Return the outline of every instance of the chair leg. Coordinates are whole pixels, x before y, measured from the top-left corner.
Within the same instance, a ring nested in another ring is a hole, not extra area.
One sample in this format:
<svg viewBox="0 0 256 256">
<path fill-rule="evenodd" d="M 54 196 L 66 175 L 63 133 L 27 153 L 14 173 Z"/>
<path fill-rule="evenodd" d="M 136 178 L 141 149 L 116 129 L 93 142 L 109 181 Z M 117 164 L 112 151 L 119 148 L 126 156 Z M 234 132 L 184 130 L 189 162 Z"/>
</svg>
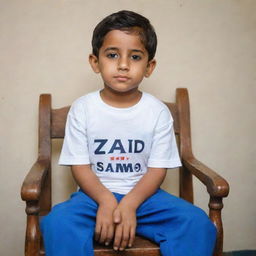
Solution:
<svg viewBox="0 0 256 256">
<path fill-rule="evenodd" d="M 221 216 L 221 211 L 223 207 L 222 198 L 220 197 L 212 197 L 210 198 L 209 207 L 209 216 L 212 221 L 215 225 L 217 229 L 217 238 L 214 252 L 213 256 L 222 256 L 223 254 L 223 228 Z"/>
<path fill-rule="evenodd" d="M 27 214 L 27 223 L 26 232 L 25 251 L 25 256 L 37 256 L 39 255 L 40 247 L 40 237 L 39 220 L 38 213 L 39 215 L 39 210 L 38 203 L 36 202 L 27 202 L 26 212 Z"/>
</svg>

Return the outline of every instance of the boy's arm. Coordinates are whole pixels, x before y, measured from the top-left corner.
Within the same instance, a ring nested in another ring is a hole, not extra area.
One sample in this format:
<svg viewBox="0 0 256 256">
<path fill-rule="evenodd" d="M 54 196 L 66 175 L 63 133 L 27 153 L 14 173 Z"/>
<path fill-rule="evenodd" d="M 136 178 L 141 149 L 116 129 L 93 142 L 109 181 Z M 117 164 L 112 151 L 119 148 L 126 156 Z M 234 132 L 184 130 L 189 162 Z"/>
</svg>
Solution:
<svg viewBox="0 0 256 256">
<path fill-rule="evenodd" d="M 116 199 L 110 191 L 103 185 L 95 174 L 91 169 L 90 165 L 73 165 L 71 169 L 72 169 L 72 173 L 77 183 L 84 192 L 90 197 L 97 202 L 99 206 L 97 212 L 95 232 L 95 240 L 101 243 L 109 244 L 113 237 L 114 233 L 113 212 L 116 208 L 118 204 Z"/>
<path fill-rule="evenodd" d="M 147 172 L 140 180 L 132 190 L 125 196 L 123 198 L 114 212 L 114 222 L 117 223 L 115 232 L 114 247 L 115 250 L 123 250 L 128 246 L 132 246 L 135 237 L 136 225 L 136 211 L 139 206 L 159 188 L 163 181 L 166 175 L 166 168 L 148 168 Z"/>
</svg>

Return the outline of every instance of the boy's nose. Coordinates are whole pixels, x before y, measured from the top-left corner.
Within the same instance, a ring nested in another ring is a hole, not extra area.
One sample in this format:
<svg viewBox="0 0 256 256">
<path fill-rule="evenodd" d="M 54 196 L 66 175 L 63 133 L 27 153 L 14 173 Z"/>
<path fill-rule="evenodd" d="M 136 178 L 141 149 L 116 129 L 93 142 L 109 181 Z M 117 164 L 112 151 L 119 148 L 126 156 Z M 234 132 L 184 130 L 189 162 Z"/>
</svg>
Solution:
<svg viewBox="0 0 256 256">
<path fill-rule="evenodd" d="M 118 64 L 118 69 L 121 70 L 129 70 L 129 62 L 127 58 L 120 58 Z"/>
</svg>

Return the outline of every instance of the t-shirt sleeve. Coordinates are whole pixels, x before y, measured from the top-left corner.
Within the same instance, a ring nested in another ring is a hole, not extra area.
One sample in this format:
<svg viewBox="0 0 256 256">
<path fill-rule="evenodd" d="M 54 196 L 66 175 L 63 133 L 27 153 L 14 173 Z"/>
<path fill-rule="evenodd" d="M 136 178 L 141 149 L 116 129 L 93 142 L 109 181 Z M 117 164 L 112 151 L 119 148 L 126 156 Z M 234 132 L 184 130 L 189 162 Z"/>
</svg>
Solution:
<svg viewBox="0 0 256 256">
<path fill-rule="evenodd" d="M 148 161 L 148 167 L 159 168 L 175 168 L 181 166 L 181 164 L 175 137 L 172 117 L 168 109 L 164 108 L 161 112 L 155 128 L 153 138 L 150 155 Z"/>
<path fill-rule="evenodd" d="M 59 161 L 59 165 L 75 165 L 90 164 L 89 154 L 88 149 L 87 132 L 86 125 L 86 117 L 84 108 L 81 102 L 76 102 L 72 104 L 72 105 L 68 114 L 67 119 L 65 130 L 65 135 L 63 144 Z"/>
</svg>

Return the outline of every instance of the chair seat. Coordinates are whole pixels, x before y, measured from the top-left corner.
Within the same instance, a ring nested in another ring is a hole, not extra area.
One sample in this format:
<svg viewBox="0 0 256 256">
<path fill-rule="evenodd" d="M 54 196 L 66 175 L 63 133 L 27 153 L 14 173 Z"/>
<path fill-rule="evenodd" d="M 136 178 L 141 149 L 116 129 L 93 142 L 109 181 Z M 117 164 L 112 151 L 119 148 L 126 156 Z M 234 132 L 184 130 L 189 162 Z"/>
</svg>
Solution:
<svg viewBox="0 0 256 256">
<path fill-rule="evenodd" d="M 112 246 L 107 246 L 109 247 L 103 246 L 104 245 L 95 244 L 94 250 L 95 256 L 110 256 L 114 255 L 133 256 L 143 255 L 148 256 L 160 256 L 160 251 L 159 246 L 152 242 L 144 238 L 137 236 L 135 240 L 134 244 L 132 248 L 128 248 L 124 251 L 123 252 L 119 251 L 117 252 L 113 250 Z"/>
<path fill-rule="evenodd" d="M 137 236 L 135 240 L 134 244 L 132 248 L 128 248 L 124 251 L 114 251 L 111 245 L 110 246 L 106 246 L 95 243 L 94 250 L 94 252 L 95 256 L 112 256 L 117 255 L 130 256 L 137 256 L 141 255 L 148 256 L 160 256 L 160 250 L 158 245 L 148 240 L 141 237 Z M 40 256 L 45 256 L 45 253 L 42 249 L 40 252 Z"/>
</svg>

